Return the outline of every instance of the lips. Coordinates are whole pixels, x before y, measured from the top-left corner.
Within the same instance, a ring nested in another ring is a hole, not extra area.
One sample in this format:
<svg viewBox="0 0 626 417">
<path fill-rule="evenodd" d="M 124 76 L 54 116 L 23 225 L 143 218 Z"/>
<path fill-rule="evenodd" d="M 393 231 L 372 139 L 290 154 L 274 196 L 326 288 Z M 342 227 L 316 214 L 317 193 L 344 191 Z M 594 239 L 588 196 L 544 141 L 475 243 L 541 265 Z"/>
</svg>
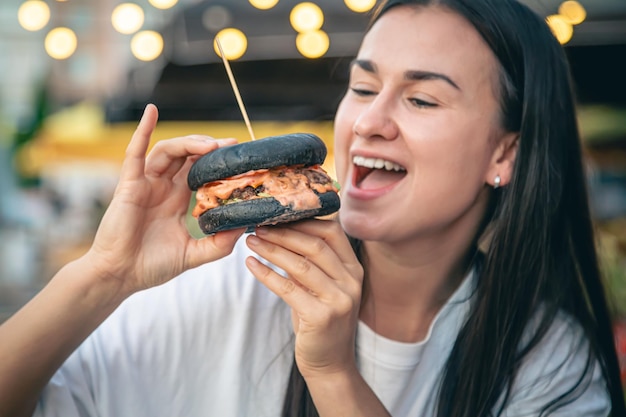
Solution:
<svg viewBox="0 0 626 417">
<path fill-rule="evenodd" d="M 380 158 L 373 158 L 361 156 L 354 156 L 352 161 L 354 166 L 354 183 L 357 188 L 363 190 L 376 190 L 391 186 L 406 176 L 406 169 L 402 166 L 392 161 Z"/>
</svg>

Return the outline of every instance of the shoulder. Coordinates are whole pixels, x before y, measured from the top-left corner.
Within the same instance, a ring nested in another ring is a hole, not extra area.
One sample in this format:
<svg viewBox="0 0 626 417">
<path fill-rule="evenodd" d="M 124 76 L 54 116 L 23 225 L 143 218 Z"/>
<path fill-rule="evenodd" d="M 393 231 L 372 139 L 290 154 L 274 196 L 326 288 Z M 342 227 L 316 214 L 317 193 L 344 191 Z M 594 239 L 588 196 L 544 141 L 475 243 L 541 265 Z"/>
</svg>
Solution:
<svg viewBox="0 0 626 417">
<path fill-rule="evenodd" d="M 504 416 L 538 415 L 542 409 L 552 410 L 551 405 L 555 406 L 553 415 L 564 416 L 608 416 L 610 409 L 610 399 L 599 363 L 591 353 L 588 339 L 579 323 L 566 313 L 559 312 L 546 333 L 540 341 L 525 357 L 514 382 L 510 398 Z"/>
</svg>

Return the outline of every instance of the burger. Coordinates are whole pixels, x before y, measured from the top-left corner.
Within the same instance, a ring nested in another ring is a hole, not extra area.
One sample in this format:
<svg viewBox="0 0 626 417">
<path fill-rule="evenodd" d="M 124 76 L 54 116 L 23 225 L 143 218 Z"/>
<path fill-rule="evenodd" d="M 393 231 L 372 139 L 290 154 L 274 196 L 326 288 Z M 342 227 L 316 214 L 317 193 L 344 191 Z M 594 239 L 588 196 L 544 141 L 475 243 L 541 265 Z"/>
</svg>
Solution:
<svg viewBox="0 0 626 417">
<path fill-rule="evenodd" d="M 327 149 L 323 141 L 315 135 L 307 133 L 295 133 L 287 135 L 274 136 L 217 149 L 203 156 L 194 162 L 188 174 L 188 185 L 195 193 L 196 202 L 192 212 L 204 234 L 210 234 L 231 229 L 242 228 L 252 231 L 255 227 L 295 221 L 307 218 L 332 214 L 340 208 L 340 201 L 336 184 L 321 166 L 327 156 Z"/>
</svg>

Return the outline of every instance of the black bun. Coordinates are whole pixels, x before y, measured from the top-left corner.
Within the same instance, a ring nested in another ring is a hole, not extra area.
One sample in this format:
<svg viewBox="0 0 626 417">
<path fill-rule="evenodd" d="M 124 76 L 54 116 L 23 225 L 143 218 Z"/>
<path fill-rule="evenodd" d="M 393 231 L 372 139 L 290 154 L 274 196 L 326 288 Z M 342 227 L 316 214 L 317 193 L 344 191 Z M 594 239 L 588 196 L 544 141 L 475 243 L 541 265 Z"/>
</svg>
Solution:
<svg viewBox="0 0 626 417">
<path fill-rule="evenodd" d="M 217 149 L 203 156 L 193 164 L 188 175 L 188 184 L 190 189 L 196 190 L 204 184 L 213 181 L 226 178 L 252 170 L 300 164 L 307 166 L 323 163 L 327 154 L 327 150 L 323 141 L 315 135 L 307 133 L 294 133 L 289 135 L 274 136 Z"/>
<path fill-rule="evenodd" d="M 204 234 L 211 234 L 222 231 L 239 228 L 247 228 L 249 232 L 256 226 L 269 225 L 294 221 L 312 217 L 328 215 L 337 211 L 340 206 L 340 199 L 336 192 L 331 191 L 318 195 L 322 208 L 307 210 L 295 211 L 288 206 L 284 206 L 272 197 L 253 199 L 221 206 L 209 210 L 198 217 L 198 223 Z"/>
</svg>

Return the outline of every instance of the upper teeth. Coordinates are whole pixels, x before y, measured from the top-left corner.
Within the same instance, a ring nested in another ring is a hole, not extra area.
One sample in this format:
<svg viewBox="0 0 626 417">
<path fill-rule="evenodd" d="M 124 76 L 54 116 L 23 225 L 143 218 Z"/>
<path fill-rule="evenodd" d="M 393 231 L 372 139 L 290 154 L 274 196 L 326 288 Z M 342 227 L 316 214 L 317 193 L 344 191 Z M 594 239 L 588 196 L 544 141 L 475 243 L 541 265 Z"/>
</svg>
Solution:
<svg viewBox="0 0 626 417">
<path fill-rule="evenodd" d="M 393 162 L 389 161 L 379 158 L 368 158 L 361 156 L 353 156 L 353 164 L 369 168 L 383 169 L 397 171 L 404 171 L 405 169 L 401 166 Z"/>
</svg>

